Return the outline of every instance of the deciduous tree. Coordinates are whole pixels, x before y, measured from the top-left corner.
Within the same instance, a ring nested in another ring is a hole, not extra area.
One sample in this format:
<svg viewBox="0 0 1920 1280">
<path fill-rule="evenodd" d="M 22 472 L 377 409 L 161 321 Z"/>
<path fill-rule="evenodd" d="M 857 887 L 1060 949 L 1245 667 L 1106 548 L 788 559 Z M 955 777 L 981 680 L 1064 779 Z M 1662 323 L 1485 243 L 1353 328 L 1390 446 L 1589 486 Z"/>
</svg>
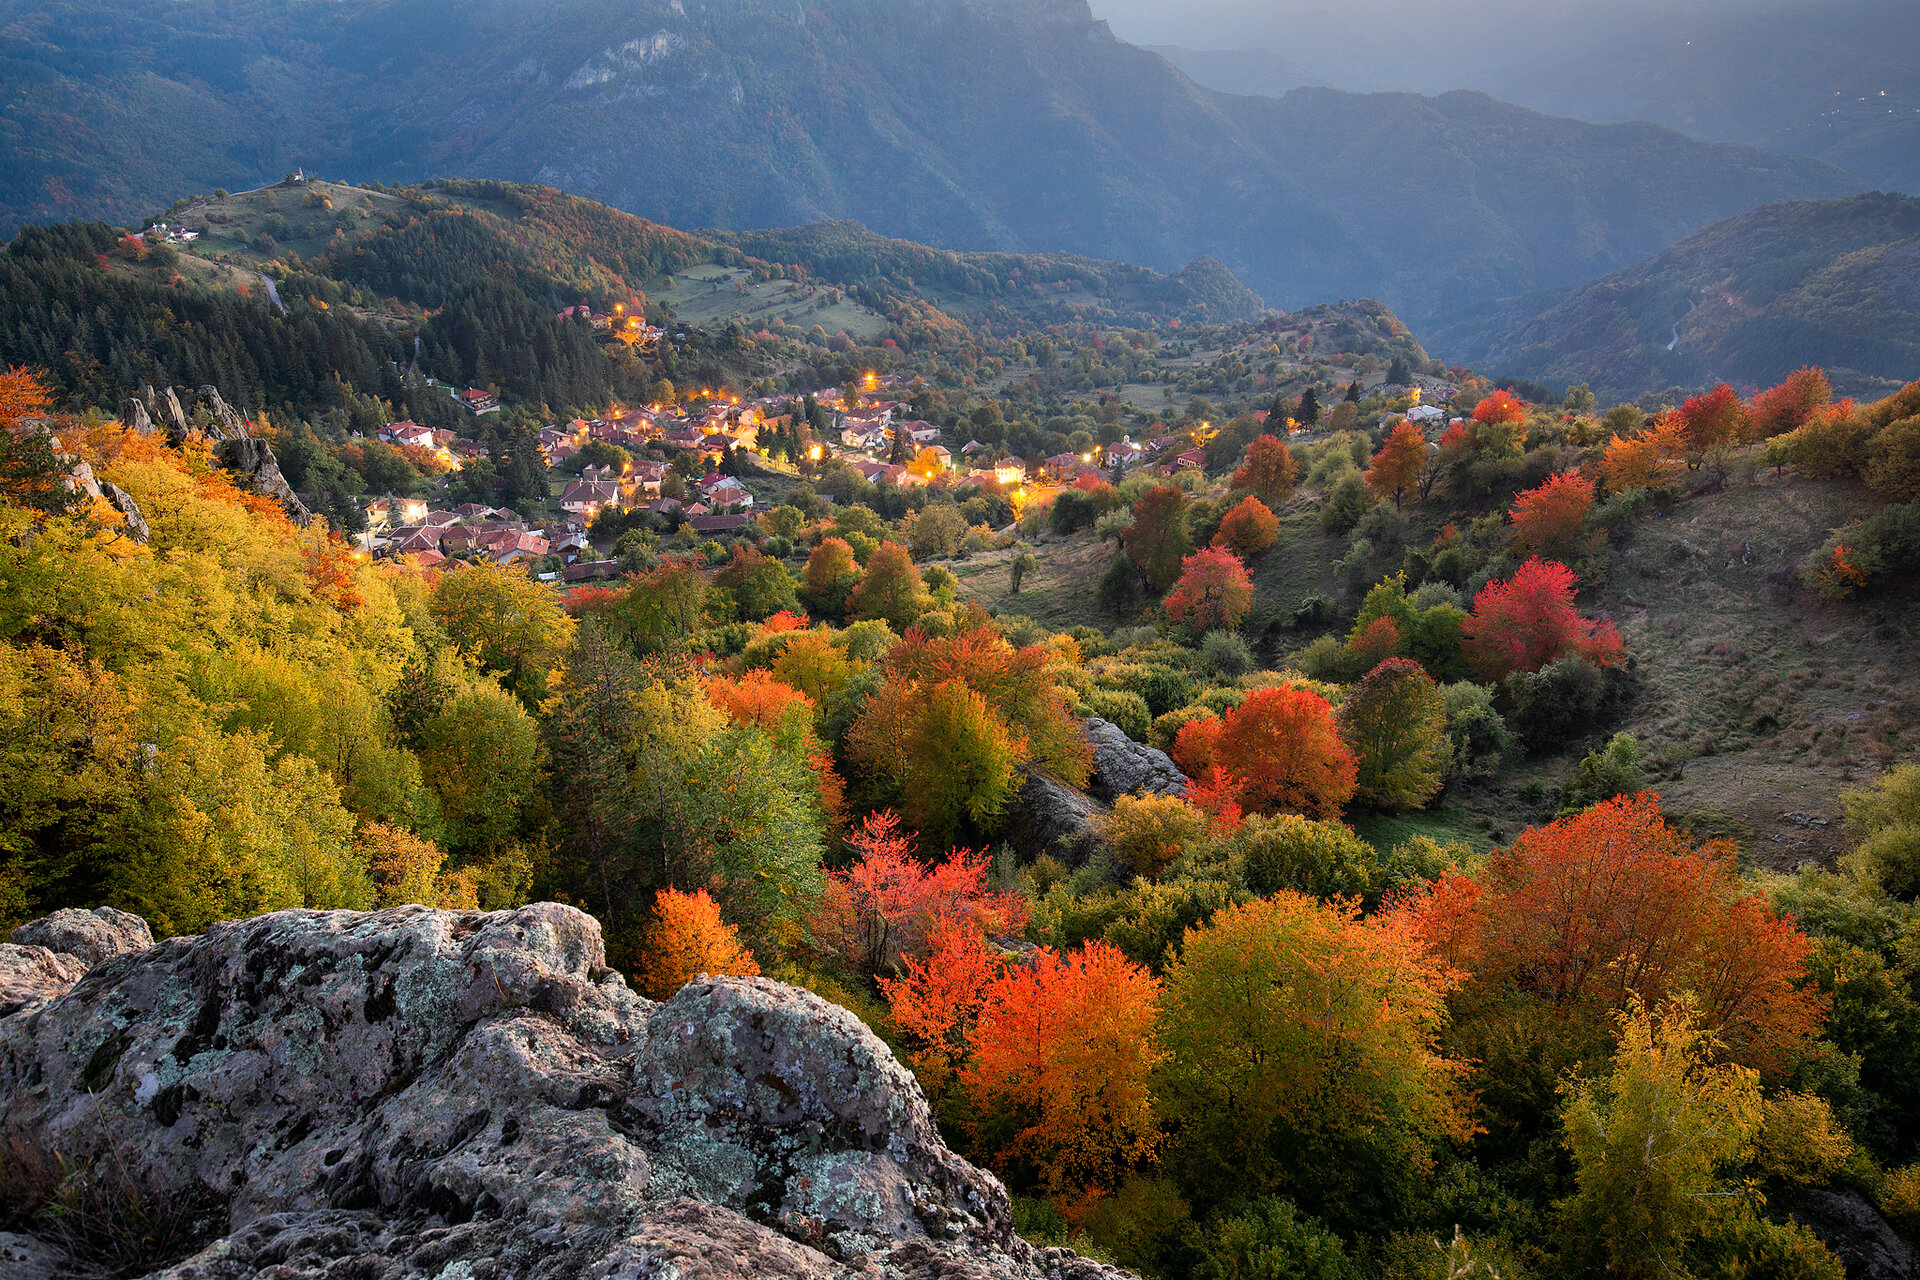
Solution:
<svg viewBox="0 0 1920 1280">
<path fill-rule="evenodd" d="M 1253 595 L 1252 580 L 1240 558 L 1224 547 L 1214 545 L 1186 557 L 1178 585 L 1165 601 L 1166 612 L 1173 621 L 1190 625 L 1200 631 L 1236 629 L 1251 607 Z"/>
<path fill-rule="evenodd" d="M 1168 1162 L 1188 1192 L 1204 1205 L 1285 1193 L 1310 1210 L 1345 1224 L 1374 1219 L 1430 1160 L 1437 1140 L 1464 1132 L 1456 1086 L 1459 1067 L 1441 1056 L 1437 1039 L 1455 975 L 1431 958 L 1395 915 L 1363 919 L 1352 901 L 1321 902 L 1292 891 L 1220 911 L 1206 926 L 1189 929 L 1167 976 L 1164 1031 L 1170 1057 L 1163 1075 L 1163 1101 L 1180 1134 Z"/>
<path fill-rule="evenodd" d="M 1532 557 L 1505 582 L 1489 582 L 1475 599 L 1473 613 L 1461 627 L 1465 657 L 1482 679 L 1495 682 L 1516 671 L 1536 671 L 1565 655 L 1578 655 L 1605 667 L 1618 661 L 1623 647 L 1612 624 L 1581 618 L 1573 604 L 1577 578 L 1565 565 Z"/>
<path fill-rule="evenodd" d="M 1396 810 L 1422 807 L 1442 787 L 1450 758 L 1444 694 L 1421 666 L 1403 657 L 1383 660 L 1350 689 L 1337 717 L 1343 737 L 1358 757 L 1356 798 L 1376 808 Z"/>
<path fill-rule="evenodd" d="M 848 598 L 860 580 L 860 568 L 848 543 L 839 537 L 826 537 L 812 551 L 803 571 L 798 593 L 813 613 L 831 619 L 838 619 L 844 615 Z"/>
<path fill-rule="evenodd" d="M 1271 507 L 1284 503 L 1292 496 L 1298 479 L 1298 466 L 1285 442 L 1271 434 L 1261 434 L 1249 445 L 1243 465 L 1231 477 L 1230 488 L 1249 490 Z"/>
<path fill-rule="evenodd" d="M 922 612 L 924 596 L 923 584 L 906 548 L 894 541 L 885 541 L 869 558 L 863 575 L 848 597 L 847 610 L 851 617 L 885 621 L 897 631 L 904 631 Z"/>
<path fill-rule="evenodd" d="M 1160 485 L 1150 488 L 1137 499 L 1133 508 L 1133 520 L 1123 535 L 1127 553 L 1156 591 L 1164 591 L 1171 587 L 1181 572 L 1183 560 L 1192 547 L 1187 522 L 1188 500 L 1183 492 L 1170 486 Z"/>
<path fill-rule="evenodd" d="M 1564 560 L 1577 553 L 1582 525 L 1594 501 L 1593 484 L 1577 472 L 1569 471 L 1554 475 L 1538 486 L 1517 494 L 1509 511 L 1516 542 L 1531 554 Z"/>
<path fill-rule="evenodd" d="M 1380 496 L 1391 496 L 1397 508 L 1401 506 L 1404 495 L 1413 488 L 1427 459 L 1429 447 L 1425 434 L 1420 428 L 1403 419 L 1398 422 L 1373 459 L 1366 473 L 1366 483 L 1371 490 Z"/>
<path fill-rule="evenodd" d="M 730 976 L 757 976 L 761 970 L 751 951 L 740 943 L 736 927 L 723 922 L 718 904 L 703 888 L 689 893 L 667 887 L 656 894 L 653 927 L 649 930 L 637 977 L 640 990 L 653 1000 L 668 1000 L 697 975 Z"/>
<path fill-rule="evenodd" d="M 1222 520 L 1213 542 L 1213 546 L 1229 548 L 1244 559 L 1260 554 L 1272 546 L 1278 536 L 1278 520 L 1266 504 L 1258 498 L 1250 495 L 1234 506 Z"/>
<path fill-rule="evenodd" d="M 1155 1029 L 1160 982 L 1109 944 L 1094 942 L 1065 957 L 1043 947 L 1028 965 L 1002 973 L 989 987 L 968 1041 L 970 1056 L 959 1077 L 976 1107 L 1012 1113 L 1023 1124 L 992 1156 L 1002 1168 L 1025 1163 L 1036 1169 L 1042 1188 L 1057 1197 L 1085 1202 L 1088 1192 L 1115 1189 L 1135 1165 L 1153 1155 L 1160 1138 L 1150 1081 L 1162 1058 Z"/>
<path fill-rule="evenodd" d="M 1756 394 L 1747 405 L 1748 438 L 1758 440 L 1770 439 L 1797 430 L 1832 401 L 1832 388 L 1824 372 L 1814 367 L 1804 367 L 1776 386 Z"/>
<path fill-rule="evenodd" d="M 1292 812 L 1336 820 L 1356 787 L 1357 767 L 1351 751 L 1340 738 L 1330 703 L 1318 694 L 1300 688 L 1257 689 L 1223 718 L 1214 747 L 1213 762 L 1237 783 L 1239 805 L 1248 812 Z"/>
</svg>

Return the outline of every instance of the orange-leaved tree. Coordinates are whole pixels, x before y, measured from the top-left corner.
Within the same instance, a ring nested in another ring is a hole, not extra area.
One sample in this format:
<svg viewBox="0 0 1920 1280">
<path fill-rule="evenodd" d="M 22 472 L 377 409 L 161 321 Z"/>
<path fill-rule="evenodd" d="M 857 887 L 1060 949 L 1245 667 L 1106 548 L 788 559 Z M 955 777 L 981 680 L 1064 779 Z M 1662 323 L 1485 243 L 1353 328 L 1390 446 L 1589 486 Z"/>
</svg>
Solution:
<svg viewBox="0 0 1920 1280">
<path fill-rule="evenodd" d="M 736 927 L 725 923 L 713 898 L 703 889 L 687 893 L 669 887 L 658 892 L 655 901 L 655 921 L 648 934 L 638 976 L 639 988 L 653 1000 L 667 1000 L 700 973 L 718 976 L 756 976 L 761 971 L 751 952 L 740 943 Z"/>
<path fill-rule="evenodd" d="M 1168 972 L 1163 1033 L 1172 1056 L 1164 1073 L 1163 1104 L 1179 1132 L 1168 1161 L 1188 1193 L 1211 1205 L 1278 1193 L 1294 1198 L 1309 1212 L 1354 1214 L 1400 1186 L 1430 1160 L 1440 1139 L 1465 1134 L 1457 1083 L 1460 1067 L 1440 1055 L 1438 1039 L 1456 974 L 1430 954 L 1399 912 L 1363 918 L 1353 901 L 1328 902 L 1283 889 L 1270 897 L 1227 908 L 1187 934 Z"/>
<path fill-rule="evenodd" d="M 1392 497 L 1397 508 L 1401 505 L 1405 494 L 1415 485 L 1427 460 L 1429 448 L 1425 433 L 1418 427 L 1403 419 L 1398 422 L 1373 459 L 1365 475 L 1367 487 L 1377 494 Z"/>
<path fill-rule="evenodd" d="M 869 558 L 863 574 L 846 599 L 848 615 L 864 620 L 883 620 L 897 631 L 909 626 L 920 614 L 924 597 L 923 583 L 907 549 L 899 543 L 890 540 L 882 543 Z"/>
<path fill-rule="evenodd" d="M 770 733 L 810 727 L 815 703 L 804 694 L 778 680 L 764 670 L 750 670 L 737 680 L 719 676 L 708 676 L 703 682 L 708 699 L 736 725 L 761 727 Z"/>
<path fill-rule="evenodd" d="M 23 418 L 43 414 L 52 405 L 52 397 L 38 377 L 24 366 L 13 366 L 0 371 L 0 428 L 12 427 Z"/>
<path fill-rule="evenodd" d="M 1261 434 L 1249 445 L 1243 465 L 1231 476 L 1230 488 L 1249 490 L 1271 506 L 1283 503 L 1292 496 L 1298 480 L 1298 466 L 1286 444 L 1272 434 Z"/>
<path fill-rule="evenodd" d="M 876 974 L 896 968 L 903 958 L 925 958 L 940 926 L 959 928 L 978 934 L 1015 932 L 1027 923 L 1025 900 L 1018 895 L 990 888 L 986 878 L 991 859 L 983 852 L 955 849 L 944 861 L 930 866 L 917 856 L 913 836 L 902 830 L 896 814 L 884 812 L 867 816 L 848 838 L 860 858 L 850 868 L 829 873 L 825 895 L 812 923 L 816 943 L 865 973 Z"/>
<path fill-rule="evenodd" d="M 1091 755 L 1046 651 L 1034 645 L 1015 650 L 981 614 L 955 636 L 935 638 L 914 627 L 889 650 L 884 662 L 887 678 L 847 735 L 847 752 L 867 773 L 895 794 L 911 825 L 923 835 L 942 842 L 954 838 L 963 822 L 991 828 L 1013 795 L 1019 765 L 1030 760 L 1072 786 L 1084 781 Z"/>
<path fill-rule="evenodd" d="M 1252 579 L 1239 557 L 1224 547 L 1212 545 L 1186 557 L 1178 585 L 1164 602 L 1168 615 L 1174 622 L 1188 624 L 1200 631 L 1236 628 L 1251 608 L 1253 595 Z"/>
<path fill-rule="evenodd" d="M 812 612 L 827 618 L 839 618 L 844 614 L 849 596 L 860 580 L 861 570 L 849 543 L 837 537 L 826 537 L 814 548 L 802 572 L 797 594 Z"/>
<path fill-rule="evenodd" d="M 1476 405 L 1466 432 L 1468 442 L 1476 453 L 1497 457 L 1518 455 L 1523 452 L 1528 411 L 1526 404 L 1504 390 L 1497 390 Z"/>
<path fill-rule="evenodd" d="M 1476 597 L 1471 616 L 1462 624 L 1463 652 L 1480 678 L 1495 682 L 1516 671 L 1536 671 L 1561 657 L 1575 654 L 1605 667 L 1620 659 L 1622 644 L 1613 625 L 1580 617 L 1573 603 L 1578 580 L 1571 570 L 1558 562 L 1529 559 L 1506 582 L 1489 582 Z"/>
<path fill-rule="evenodd" d="M 1579 548 L 1579 537 L 1583 523 L 1594 502 L 1594 484 L 1577 472 L 1567 471 L 1550 477 L 1540 485 L 1516 495 L 1510 510 L 1515 539 L 1521 547 L 1533 554 L 1558 559 L 1570 558 Z"/>
<path fill-rule="evenodd" d="M 1256 690 L 1222 718 L 1213 749 L 1213 764 L 1236 783 L 1238 804 L 1244 811 L 1264 813 L 1291 812 L 1336 821 L 1356 788 L 1357 768 L 1352 752 L 1339 735 L 1332 708 L 1325 698 L 1307 689 L 1279 688 Z"/>
<path fill-rule="evenodd" d="M 969 1057 L 959 1076 L 973 1104 L 988 1116 L 1010 1113 L 1022 1126 L 989 1154 L 1000 1168 L 1033 1167 L 1043 1188 L 1069 1210 L 1088 1206 L 1099 1193 L 1116 1188 L 1133 1168 L 1153 1155 L 1160 1139 L 1151 1090 L 1151 1076 L 1162 1060 L 1155 1029 L 1160 982 L 1110 944 L 1096 941 L 1064 957 L 1043 947 L 1028 965 L 1005 972 L 990 984 L 968 1040 Z M 998 1127 L 984 1122 L 975 1129 L 984 1140 Z"/>
<path fill-rule="evenodd" d="M 1213 542 L 1214 547 L 1227 547 L 1245 559 L 1269 549 L 1278 537 L 1278 520 L 1267 505 L 1257 497 L 1250 495 L 1231 509 L 1222 520 Z"/>
<path fill-rule="evenodd" d="M 1669 482 L 1675 466 L 1668 460 L 1672 453 L 1659 431 L 1648 430 L 1637 436 L 1615 436 L 1606 446 L 1601 463 L 1601 470 L 1609 494 L 1618 494 L 1632 487 L 1658 488 Z"/>
<path fill-rule="evenodd" d="M 1770 1068 L 1783 1068 L 1818 1029 L 1823 1016 L 1822 997 L 1804 980 L 1811 943 L 1792 921 L 1774 915 L 1763 895 L 1743 885 L 1731 841 L 1698 843 L 1663 820 L 1658 795 L 1648 792 L 1615 798 L 1575 816 L 1522 832 L 1507 850 L 1497 850 L 1474 877 L 1451 871 L 1410 911 L 1421 936 L 1446 962 L 1472 974 L 1474 987 L 1489 997 L 1519 989 L 1564 1012 L 1605 1021 L 1637 997 L 1655 1006 L 1688 993 L 1697 998 L 1701 1018 L 1743 1062 Z"/>
<path fill-rule="evenodd" d="M 1001 957 L 978 929 L 942 920 L 936 923 L 926 956 L 905 955 L 900 978 L 881 977 L 878 984 L 889 1003 L 893 1023 L 913 1041 L 909 1062 L 929 1092 L 939 1092 L 965 1057 L 967 1040 L 985 1003 L 989 987 L 1001 970 Z"/>
</svg>

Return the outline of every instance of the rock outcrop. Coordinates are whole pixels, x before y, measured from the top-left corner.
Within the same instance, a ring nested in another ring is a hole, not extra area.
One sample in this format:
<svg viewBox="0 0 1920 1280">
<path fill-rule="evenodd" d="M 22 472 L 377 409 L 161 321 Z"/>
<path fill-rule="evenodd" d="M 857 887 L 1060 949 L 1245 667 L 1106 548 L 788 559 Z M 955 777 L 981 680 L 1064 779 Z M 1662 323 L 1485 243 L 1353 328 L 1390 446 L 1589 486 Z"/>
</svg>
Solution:
<svg viewBox="0 0 1920 1280">
<path fill-rule="evenodd" d="M 109 907 L 90 909 L 64 909 L 14 929 L 9 936 L 10 942 L 23 946 L 35 946 L 77 958 L 89 969 L 117 956 L 148 950 L 155 944 L 147 922 L 138 916 Z"/>
<path fill-rule="evenodd" d="M 1096 799 L 1109 804 L 1122 795 L 1187 796 L 1188 780 L 1170 757 L 1156 748 L 1132 740 L 1116 725 L 1103 719 L 1089 718 L 1084 723 L 1086 736 L 1094 751 L 1093 771 L 1087 790 Z"/>
<path fill-rule="evenodd" d="M 320 1280 L 638 1280 L 642 1277 L 854 1277 L 1087 1280 L 1124 1274 L 1017 1237 L 1003 1186 L 944 1147 L 914 1079 L 854 1016 L 810 994 L 762 979 L 696 980 L 663 1005 L 638 997 L 606 966 L 597 923 L 571 907 L 543 904 L 497 914 L 401 908 L 375 913 L 282 911 L 107 959 L 62 993 L 0 1019 L 0 1151 L 61 1153 L 62 1162 L 113 1171 L 145 1205 L 174 1205 L 213 1225 L 173 1256 L 142 1264 L 154 1280 Z M 47 1241 L 0 1237 L 26 1264 L 48 1271 Z M 69 969 L 79 962 L 40 947 L 6 946 Z M 79 937 L 64 926 L 37 921 L 32 936 Z"/>
<path fill-rule="evenodd" d="M 222 464 L 258 493 L 277 500 L 295 522 L 303 527 L 310 523 L 313 516 L 284 479 L 271 448 L 265 440 L 249 436 L 240 436 L 229 439 L 219 447 Z"/>
<path fill-rule="evenodd" d="M 9 944 L 0 944 L 0 1018 L 27 1008 L 36 1006 L 63 994 L 85 976 L 89 968 L 84 961 L 37 946 Z"/>
<path fill-rule="evenodd" d="M 1004 834 L 1013 846 L 1027 858 L 1047 854 L 1071 865 L 1084 864 L 1104 847 L 1093 826 L 1096 819 L 1107 811 L 1105 807 L 1085 794 L 1045 774 L 1030 770 L 1024 775 L 1019 792 L 1009 812 Z"/>
<path fill-rule="evenodd" d="M 1849 1188 L 1811 1189 L 1799 1193 L 1791 1207 L 1791 1215 L 1815 1234 L 1843 1262 L 1848 1280 L 1913 1280 L 1920 1275 L 1920 1253 L 1899 1236 L 1879 1211 L 1858 1192 Z"/>
</svg>

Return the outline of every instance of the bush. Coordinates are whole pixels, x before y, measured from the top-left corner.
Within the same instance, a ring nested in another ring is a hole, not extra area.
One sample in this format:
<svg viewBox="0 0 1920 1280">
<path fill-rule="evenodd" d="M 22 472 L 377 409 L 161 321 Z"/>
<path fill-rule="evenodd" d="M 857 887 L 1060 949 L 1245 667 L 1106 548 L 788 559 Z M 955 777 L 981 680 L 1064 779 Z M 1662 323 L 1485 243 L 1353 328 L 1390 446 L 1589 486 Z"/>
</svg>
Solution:
<svg viewBox="0 0 1920 1280">
<path fill-rule="evenodd" d="M 1563 787 L 1560 802 L 1562 811 L 1578 811 L 1618 796 L 1635 794 L 1644 788 L 1645 778 L 1641 767 L 1642 755 L 1632 734 L 1615 734 L 1605 748 L 1588 753 L 1579 763 L 1576 776 Z"/>
<path fill-rule="evenodd" d="M 1200 1245 L 1201 1260 L 1193 1274 L 1200 1280 L 1359 1280 L 1359 1272 L 1335 1234 L 1313 1218 L 1301 1214 L 1292 1203 L 1278 1198 L 1261 1200 L 1240 1214 L 1225 1220 L 1203 1238 Z"/>
<path fill-rule="evenodd" d="M 1345 471 L 1328 489 L 1321 508 L 1320 521 L 1324 529 L 1335 534 L 1344 534 L 1354 529 L 1365 515 L 1370 505 L 1370 498 L 1361 475 L 1355 471 Z"/>
<path fill-rule="evenodd" d="M 1210 828 L 1207 816 L 1177 797 L 1124 795 L 1117 798 L 1112 811 L 1095 819 L 1094 831 L 1112 851 L 1116 859 L 1135 874 L 1152 880 L 1190 848 L 1206 840 Z"/>
<path fill-rule="evenodd" d="M 1796 1222 L 1777 1223 L 1749 1213 L 1732 1215 L 1699 1246 L 1705 1264 L 1697 1273 L 1715 1280 L 1845 1280 L 1846 1269 L 1809 1229 Z"/>
<path fill-rule="evenodd" d="M 1336 635 L 1322 635 L 1295 655 L 1292 664 L 1311 679 L 1343 684 L 1352 677 L 1353 662 L 1347 645 Z"/>
<path fill-rule="evenodd" d="M 1495 709 L 1492 692 L 1484 686 L 1467 680 L 1444 686 L 1447 712 L 1447 734 L 1452 743 L 1452 768 L 1455 778 L 1490 777 L 1498 768 L 1502 757 L 1513 750 L 1517 742 L 1500 713 Z"/>
<path fill-rule="evenodd" d="M 1375 849 L 1340 823 L 1311 820 L 1294 814 L 1249 817 L 1225 844 L 1229 857 L 1237 862 L 1247 891 L 1262 898 L 1285 889 L 1323 898 L 1338 896 L 1366 897 L 1375 891 L 1379 870 Z"/>
<path fill-rule="evenodd" d="M 1235 632 L 1213 631 L 1204 636 L 1200 651 L 1207 664 L 1217 673 L 1231 680 L 1257 669 L 1258 663 L 1247 642 Z"/>
<path fill-rule="evenodd" d="M 1192 701 L 1197 691 L 1195 682 L 1190 675 L 1167 666 L 1154 664 L 1135 667 L 1122 680 L 1122 688 L 1141 697 L 1150 713 L 1149 718 L 1186 706 Z"/>
<path fill-rule="evenodd" d="M 1299 606 L 1294 609 L 1289 618 L 1290 625 L 1296 629 L 1304 630 L 1329 624 L 1336 617 L 1337 607 L 1333 601 L 1324 595 L 1315 594 L 1309 597 Z"/>
<path fill-rule="evenodd" d="M 1164 752 L 1171 752 L 1180 728 L 1190 722 L 1214 717 L 1218 712 L 1202 704 L 1193 704 L 1164 714 L 1153 719 L 1147 739 L 1148 744 Z"/>
<path fill-rule="evenodd" d="M 1114 723 L 1132 740 L 1146 742 L 1153 721 L 1148 705 L 1139 695 L 1130 691 L 1097 688 L 1088 692 L 1082 700 L 1088 715 Z"/>
<path fill-rule="evenodd" d="M 1920 1165 L 1911 1165 L 1888 1173 L 1883 1180 L 1876 1196 L 1878 1206 L 1898 1232 L 1909 1241 L 1920 1241 Z"/>
<path fill-rule="evenodd" d="M 1508 720 L 1528 748 L 1538 751 L 1578 738 L 1608 720 L 1618 695 L 1617 672 L 1602 668 L 1579 656 L 1566 656 L 1551 663 L 1537 672 L 1514 672 L 1504 681 L 1503 690 L 1512 707 Z"/>
<path fill-rule="evenodd" d="M 1920 765 L 1905 764 L 1886 772 L 1872 787 L 1847 790 L 1841 797 L 1849 829 L 1861 842 L 1845 861 L 1850 871 L 1880 891 L 1908 901 L 1920 896 Z"/>
</svg>

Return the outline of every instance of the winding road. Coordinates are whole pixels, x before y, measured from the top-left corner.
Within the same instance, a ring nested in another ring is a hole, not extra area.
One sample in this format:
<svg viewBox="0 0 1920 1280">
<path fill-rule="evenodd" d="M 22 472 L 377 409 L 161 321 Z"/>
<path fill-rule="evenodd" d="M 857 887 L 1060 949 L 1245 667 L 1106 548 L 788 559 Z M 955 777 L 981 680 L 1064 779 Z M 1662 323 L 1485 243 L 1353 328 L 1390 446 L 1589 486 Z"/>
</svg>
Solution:
<svg viewBox="0 0 1920 1280">
<path fill-rule="evenodd" d="M 259 278 L 265 287 L 271 301 L 283 316 L 289 314 L 278 293 L 275 281 L 262 273 Z"/>
<path fill-rule="evenodd" d="M 1679 320 L 1672 325 L 1672 339 L 1666 349 L 1670 352 L 1676 351 L 1679 340 Z M 1689 308 L 1688 317 L 1697 309 L 1697 303 L 1689 298 Z M 1687 318 L 1683 316 L 1681 320 Z"/>
</svg>

